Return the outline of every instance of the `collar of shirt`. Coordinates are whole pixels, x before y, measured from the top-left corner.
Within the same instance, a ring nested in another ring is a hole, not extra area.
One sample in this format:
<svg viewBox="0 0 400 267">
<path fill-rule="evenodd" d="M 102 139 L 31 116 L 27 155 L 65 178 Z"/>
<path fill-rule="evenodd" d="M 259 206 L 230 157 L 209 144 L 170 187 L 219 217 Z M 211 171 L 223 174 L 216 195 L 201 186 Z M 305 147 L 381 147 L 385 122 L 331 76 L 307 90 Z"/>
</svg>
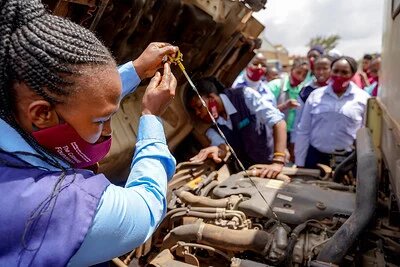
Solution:
<svg viewBox="0 0 400 267">
<path fill-rule="evenodd" d="M 237 111 L 235 107 L 234 107 L 232 103 L 229 99 L 225 94 L 221 94 L 219 95 L 224 106 L 225 111 L 227 115 L 227 119 L 226 120 L 221 116 L 218 117 L 216 121 L 217 121 L 218 124 L 227 126 L 231 131 L 233 128 L 232 122 L 230 118 L 231 115 L 237 113 Z"/>
<path fill-rule="evenodd" d="M 298 91 L 303 87 L 304 83 L 305 82 L 303 82 L 298 85 L 293 87 L 290 83 L 289 75 L 287 75 L 284 79 L 284 83 L 283 90 L 284 92 L 289 91 Z"/>
<path fill-rule="evenodd" d="M 355 84 L 352 82 L 350 82 L 350 83 L 344 94 L 340 97 L 337 96 L 336 93 L 335 94 L 331 85 L 331 83 L 329 83 L 325 92 L 326 93 L 331 96 L 337 99 L 338 99 L 349 96 L 351 94 L 355 94 L 354 90 L 358 88 L 355 88 Z"/>
<path fill-rule="evenodd" d="M 248 78 L 246 74 L 244 76 L 245 81 L 245 85 L 252 88 L 257 90 L 258 92 L 260 89 L 260 87 L 262 82 L 261 80 L 257 81 L 253 81 Z"/>
<path fill-rule="evenodd" d="M 317 88 L 321 87 L 321 86 L 317 84 L 317 79 L 314 77 L 311 81 L 305 84 L 304 87 L 309 85 L 310 86 L 314 87 L 312 88 Z"/>
<path fill-rule="evenodd" d="M 37 153 L 22 137 L 18 132 L 7 123 L 4 120 L 0 119 L 0 135 L 7 138 L 0 138 L 0 148 L 8 152 L 25 152 L 37 155 Z M 34 166 L 44 168 L 55 171 L 59 170 L 44 161 L 35 156 L 23 155 L 18 155 L 19 158 L 25 161 Z M 60 164 L 66 168 L 70 167 L 66 163 L 58 159 L 56 159 Z"/>
</svg>

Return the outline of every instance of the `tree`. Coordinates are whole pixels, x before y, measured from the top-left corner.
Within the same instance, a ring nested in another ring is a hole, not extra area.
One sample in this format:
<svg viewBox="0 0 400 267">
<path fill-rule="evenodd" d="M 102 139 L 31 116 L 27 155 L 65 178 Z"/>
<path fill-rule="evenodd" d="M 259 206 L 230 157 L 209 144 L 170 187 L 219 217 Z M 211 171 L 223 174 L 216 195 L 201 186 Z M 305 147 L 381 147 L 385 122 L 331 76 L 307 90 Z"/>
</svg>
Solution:
<svg viewBox="0 0 400 267">
<path fill-rule="evenodd" d="M 341 38 L 339 35 L 332 35 L 328 36 L 317 36 L 311 39 L 307 45 L 308 46 L 311 48 L 312 47 L 315 45 L 320 45 L 325 48 L 324 49 L 328 51 L 334 49 L 338 44 L 338 43 Z"/>
</svg>

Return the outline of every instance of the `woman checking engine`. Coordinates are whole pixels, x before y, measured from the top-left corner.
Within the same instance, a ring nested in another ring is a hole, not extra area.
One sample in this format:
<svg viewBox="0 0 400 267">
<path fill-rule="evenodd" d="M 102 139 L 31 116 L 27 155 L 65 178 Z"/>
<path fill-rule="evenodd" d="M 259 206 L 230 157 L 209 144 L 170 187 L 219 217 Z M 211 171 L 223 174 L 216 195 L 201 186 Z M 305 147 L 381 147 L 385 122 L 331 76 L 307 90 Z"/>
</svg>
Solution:
<svg viewBox="0 0 400 267">
<path fill-rule="evenodd" d="M 88 266 L 109 260 L 130 250 L 144 242 L 152 233 L 162 218 L 166 209 L 165 198 L 167 180 L 174 174 L 175 162 L 167 147 L 162 125 L 157 116 L 162 114 L 175 93 L 176 81 L 168 64 L 164 65 L 163 75 L 155 71 L 161 66 L 163 55 L 176 53 L 177 48 L 164 43 L 152 43 L 139 58 L 122 66 L 118 72 L 114 59 L 101 42 L 89 31 L 65 19 L 49 15 L 39 0 L 1 0 L 0 87 L 0 175 L 0 266 Z M 134 90 L 142 79 L 153 76 L 144 96 L 135 152 L 125 189 L 112 185 L 105 176 L 85 169 L 95 164 L 108 153 L 111 143 L 111 116 L 118 110 L 121 98 Z"/>
</svg>

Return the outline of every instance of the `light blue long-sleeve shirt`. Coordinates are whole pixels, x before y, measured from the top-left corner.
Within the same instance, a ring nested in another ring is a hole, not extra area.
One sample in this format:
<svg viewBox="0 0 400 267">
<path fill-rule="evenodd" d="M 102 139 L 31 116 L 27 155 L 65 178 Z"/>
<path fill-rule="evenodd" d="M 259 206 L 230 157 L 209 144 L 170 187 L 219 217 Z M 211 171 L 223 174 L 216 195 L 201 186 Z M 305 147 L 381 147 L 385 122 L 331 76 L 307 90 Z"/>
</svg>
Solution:
<svg viewBox="0 0 400 267">
<path fill-rule="evenodd" d="M 147 115 L 140 118 L 135 154 L 132 161 L 130 173 L 125 188 L 120 187 L 110 184 L 106 189 L 101 198 L 92 224 L 80 248 L 74 256 L 70 259 L 69 266 L 87 266 L 106 261 L 112 258 L 123 254 L 138 246 L 151 236 L 165 214 L 166 208 L 166 200 L 167 183 L 175 171 L 175 160 L 168 149 L 161 120 L 155 116 Z M 10 152 L 21 151 L 36 153 L 34 149 L 9 125 L 0 118 L 0 136 L 8 136 L 0 140 L 0 148 Z M 139 84 L 140 80 L 131 62 L 128 62 L 119 68 L 123 88 L 122 96 L 132 93 Z M 29 156 L 19 156 L 24 160 L 35 166 L 47 168 L 51 171 L 55 168 L 35 157 Z M 66 167 L 69 166 L 63 162 L 59 162 Z"/>
<path fill-rule="evenodd" d="M 284 119 L 284 114 L 279 111 L 271 102 L 265 98 L 261 97 L 260 93 L 248 87 L 243 88 L 244 93 L 245 103 L 251 114 L 255 115 L 257 121 L 258 129 L 255 130 L 261 130 L 261 126 L 265 125 L 268 127 L 272 127 L 280 121 Z M 218 117 L 217 122 L 220 125 L 225 125 L 232 130 L 233 128 L 230 116 L 238 112 L 229 99 L 225 94 L 220 94 L 221 100 L 224 106 L 227 117 L 226 121 L 222 116 Z M 223 138 L 213 128 L 207 129 L 206 135 L 210 141 L 212 146 L 217 146 L 224 143 Z"/>
<path fill-rule="evenodd" d="M 337 96 L 330 85 L 317 89 L 310 94 L 303 108 L 300 121 L 297 127 L 295 147 L 295 163 L 299 166 L 304 166 L 308 150 L 309 145 L 311 145 L 320 151 L 326 153 L 332 153 L 336 150 L 343 149 L 349 151 L 355 139 L 357 130 L 363 126 L 364 117 L 366 110 L 367 101 L 369 97 L 367 93 L 359 89 L 355 84 L 351 82 L 345 93 L 340 97 Z"/>
</svg>

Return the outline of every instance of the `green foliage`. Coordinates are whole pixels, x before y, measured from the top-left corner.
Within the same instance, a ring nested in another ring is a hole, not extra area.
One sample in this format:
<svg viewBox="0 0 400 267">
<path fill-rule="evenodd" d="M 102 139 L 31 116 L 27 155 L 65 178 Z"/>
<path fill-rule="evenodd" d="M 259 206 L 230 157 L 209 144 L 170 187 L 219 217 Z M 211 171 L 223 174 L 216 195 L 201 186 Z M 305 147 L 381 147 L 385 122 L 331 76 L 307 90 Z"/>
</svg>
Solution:
<svg viewBox="0 0 400 267">
<path fill-rule="evenodd" d="M 341 38 L 339 35 L 332 35 L 328 36 L 317 36 L 311 39 L 307 45 L 310 48 L 315 45 L 321 45 L 327 51 L 328 51 L 335 48 L 338 44 L 338 43 Z"/>
</svg>

